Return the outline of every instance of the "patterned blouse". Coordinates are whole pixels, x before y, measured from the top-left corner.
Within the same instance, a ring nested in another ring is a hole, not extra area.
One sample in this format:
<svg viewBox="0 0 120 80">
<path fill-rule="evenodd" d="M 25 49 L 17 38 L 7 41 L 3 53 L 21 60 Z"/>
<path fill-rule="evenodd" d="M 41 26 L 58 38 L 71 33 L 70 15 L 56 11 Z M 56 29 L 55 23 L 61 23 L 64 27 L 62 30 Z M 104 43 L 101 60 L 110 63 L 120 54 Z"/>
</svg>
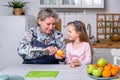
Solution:
<svg viewBox="0 0 120 80">
<path fill-rule="evenodd" d="M 48 35 L 43 33 L 42 33 L 39 26 L 35 27 L 33 27 L 29 29 L 26 31 L 22 40 L 19 44 L 18 50 L 17 50 L 19 55 L 24 59 L 33 59 L 37 58 L 41 56 L 40 50 L 49 46 L 55 46 L 59 49 L 60 48 L 65 49 L 65 43 L 64 39 L 63 34 L 58 31 L 54 29 L 52 32 L 53 33 Z M 34 51 L 35 49 L 35 53 Z"/>
</svg>

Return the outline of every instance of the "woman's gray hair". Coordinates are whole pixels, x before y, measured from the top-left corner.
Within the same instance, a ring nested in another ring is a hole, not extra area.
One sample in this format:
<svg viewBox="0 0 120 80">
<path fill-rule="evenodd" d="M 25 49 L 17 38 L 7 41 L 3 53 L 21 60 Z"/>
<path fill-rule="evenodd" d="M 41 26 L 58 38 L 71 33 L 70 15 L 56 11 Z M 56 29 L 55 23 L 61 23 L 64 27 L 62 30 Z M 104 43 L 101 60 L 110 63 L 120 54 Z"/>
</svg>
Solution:
<svg viewBox="0 0 120 80">
<path fill-rule="evenodd" d="M 55 10 L 48 8 L 44 9 L 42 9 L 38 14 L 37 20 L 38 19 L 39 19 L 43 21 L 44 20 L 49 17 L 52 17 L 56 19 L 57 21 L 59 18 L 59 17 Z"/>
</svg>

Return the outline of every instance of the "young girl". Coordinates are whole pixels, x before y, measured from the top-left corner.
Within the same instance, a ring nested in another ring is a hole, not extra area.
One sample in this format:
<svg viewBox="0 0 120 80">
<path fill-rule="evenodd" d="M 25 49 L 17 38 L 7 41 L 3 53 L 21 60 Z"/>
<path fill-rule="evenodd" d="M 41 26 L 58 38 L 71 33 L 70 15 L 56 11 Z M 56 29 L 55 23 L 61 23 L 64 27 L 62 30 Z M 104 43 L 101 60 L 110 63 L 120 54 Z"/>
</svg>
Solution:
<svg viewBox="0 0 120 80">
<path fill-rule="evenodd" d="M 92 59 L 92 52 L 91 45 L 89 39 L 89 38 L 86 31 L 86 27 L 84 23 L 80 21 L 73 21 L 75 22 L 70 22 L 67 24 L 68 30 L 68 37 L 71 42 L 66 45 L 66 63 L 70 65 L 72 67 L 76 67 L 82 65 L 88 64 L 91 63 Z"/>
</svg>

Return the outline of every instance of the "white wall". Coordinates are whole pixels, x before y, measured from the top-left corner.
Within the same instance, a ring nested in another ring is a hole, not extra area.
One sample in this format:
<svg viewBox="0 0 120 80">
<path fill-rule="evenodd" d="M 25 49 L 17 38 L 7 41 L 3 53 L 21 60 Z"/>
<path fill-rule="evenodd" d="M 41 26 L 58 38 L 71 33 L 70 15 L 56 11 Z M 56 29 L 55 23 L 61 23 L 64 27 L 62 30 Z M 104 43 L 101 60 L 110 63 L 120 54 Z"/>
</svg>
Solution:
<svg viewBox="0 0 120 80">
<path fill-rule="evenodd" d="M 89 23 L 91 24 L 92 28 L 92 36 L 93 34 L 96 38 L 96 13 L 104 12 L 107 13 L 120 13 L 120 8 L 119 6 L 120 0 L 105 0 L 105 8 L 103 9 L 86 9 L 86 13 L 84 14 L 82 10 L 80 9 L 76 12 L 75 12 L 71 9 L 72 11 L 67 12 L 66 10 L 62 9 L 62 12 L 58 12 L 58 15 L 59 13 L 61 20 L 62 18 L 62 31 L 65 35 L 63 36 L 67 37 L 66 34 L 66 29 L 67 31 L 66 27 L 63 27 L 70 21 L 79 20 L 83 21 L 86 25 Z M 39 0 L 23 0 L 29 2 L 24 8 L 26 16 L 27 15 L 32 15 L 36 17 L 40 9 L 39 4 Z M 0 16 L 5 15 L 12 15 L 12 8 L 9 8 L 4 6 L 0 6 Z M 0 5 L 3 5 L 8 3 L 6 2 L 10 0 L 0 0 Z"/>
</svg>

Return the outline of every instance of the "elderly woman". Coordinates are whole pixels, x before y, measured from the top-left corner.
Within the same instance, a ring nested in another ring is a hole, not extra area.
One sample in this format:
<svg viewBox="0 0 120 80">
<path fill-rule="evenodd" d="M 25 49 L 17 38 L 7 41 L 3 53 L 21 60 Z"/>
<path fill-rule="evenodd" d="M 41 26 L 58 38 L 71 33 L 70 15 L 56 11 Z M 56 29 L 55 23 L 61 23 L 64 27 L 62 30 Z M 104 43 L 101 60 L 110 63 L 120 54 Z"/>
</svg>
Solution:
<svg viewBox="0 0 120 80">
<path fill-rule="evenodd" d="M 52 9 L 48 9 L 48 8 L 46 9 L 42 9 L 39 13 L 37 19 L 37 23 L 39 24 L 35 27 L 33 27 L 29 29 L 26 31 L 24 36 L 22 40 L 19 45 L 18 50 L 17 50 L 19 55 L 23 58 L 24 61 L 22 62 L 25 64 L 59 64 L 59 61 L 64 59 L 64 56 L 58 56 L 55 54 L 58 48 L 59 49 L 63 49 L 64 51 L 65 47 L 65 42 L 63 36 L 63 34 L 55 29 L 55 23 L 56 23 L 58 19 L 58 14 Z"/>
</svg>

